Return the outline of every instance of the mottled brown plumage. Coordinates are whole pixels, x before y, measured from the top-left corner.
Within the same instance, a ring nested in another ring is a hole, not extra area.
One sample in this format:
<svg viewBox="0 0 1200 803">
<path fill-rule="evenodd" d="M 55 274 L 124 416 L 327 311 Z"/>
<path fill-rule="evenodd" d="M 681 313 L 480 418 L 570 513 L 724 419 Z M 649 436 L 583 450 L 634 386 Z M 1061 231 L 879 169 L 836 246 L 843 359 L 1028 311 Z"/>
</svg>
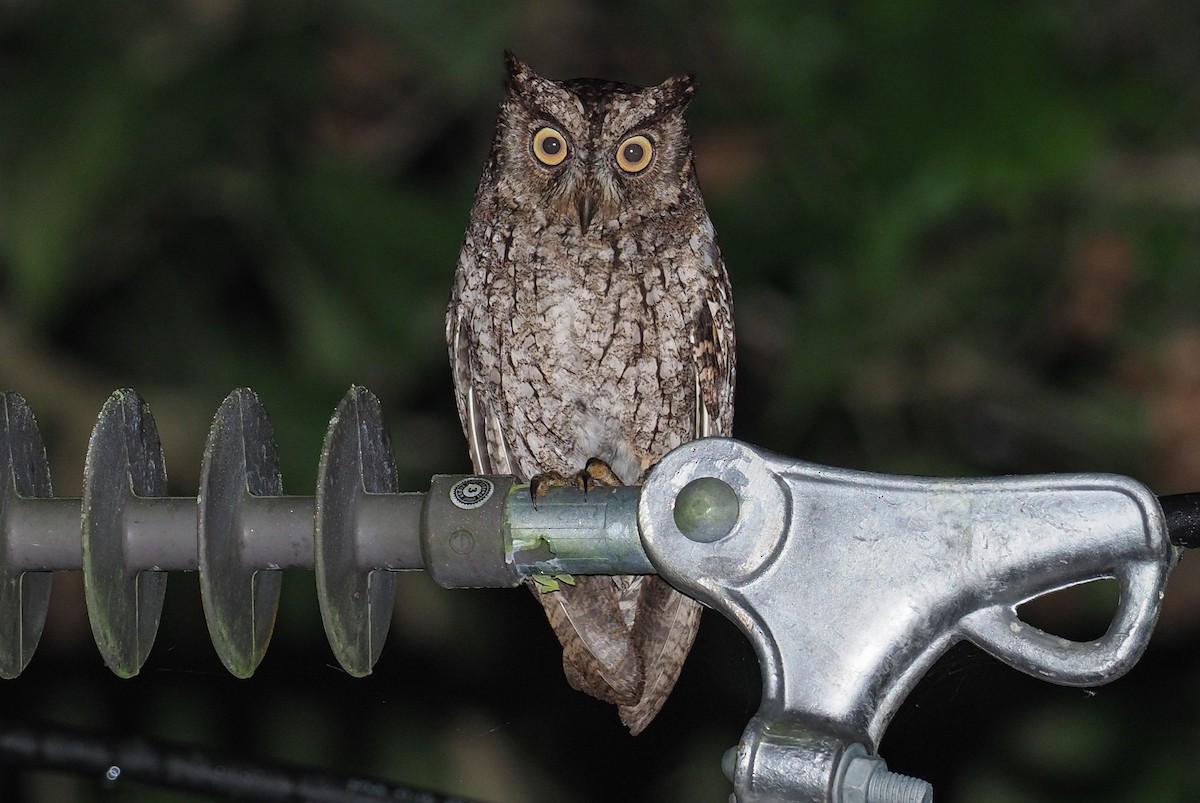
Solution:
<svg viewBox="0 0 1200 803">
<path fill-rule="evenodd" d="M 506 87 L 491 154 L 479 185 L 462 249 L 446 323 L 459 409 L 476 471 L 530 477 L 545 471 L 576 473 L 591 456 L 604 459 L 624 482 L 637 482 L 666 452 L 695 437 L 730 434 L 735 366 L 731 295 L 719 248 L 696 182 L 684 111 L 695 89 L 690 76 L 677 77 L 647 89 L 592 79 L 559 82 L 543 79 L 510 54 Z M 697 629 L 701 607 L 657 577 L 580 577 L 576 586 L 537 595 L 564 649 L 564 669 L 571 686 L 618 705 L 622 720 L 636 734 L 656 715 L 674 684 Z"/>
</svg>

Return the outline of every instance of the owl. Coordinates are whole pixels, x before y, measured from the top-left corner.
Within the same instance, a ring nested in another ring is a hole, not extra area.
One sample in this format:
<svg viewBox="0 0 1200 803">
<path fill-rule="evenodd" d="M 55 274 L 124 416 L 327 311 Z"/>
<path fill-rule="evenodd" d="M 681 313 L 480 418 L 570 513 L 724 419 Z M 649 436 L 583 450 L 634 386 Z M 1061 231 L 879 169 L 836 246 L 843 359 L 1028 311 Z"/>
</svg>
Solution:
<svg viewBox="0 0 1200 803">
<path fill-rule="evenodd" d="M 649 89 L 595 79 L 547 80 L 509 53 L 505 89 L 491 152 L 477 190 L 460 255 L 447 316 L 447 337 L 459 410 L 475 471 L 530 479 L 551 474 L 572 475 L 597 458 L 623 482 L 636 484 L 666 452 L 696 437 L 730 434 L 733 413 L 734 345 L 731 292 L 717 240 L 698 188 L 684 112 L 695 90 L 692 77 L 679 75 Z M 655 717 L 674 685 L 699 626 L 700 606 L 658 577 L 581 576 L 551 592 L 534 591 L 563 647 L 564 672 L 572 687 L 617 705 L 622 722 L 636 735 Z"/>
</svg>

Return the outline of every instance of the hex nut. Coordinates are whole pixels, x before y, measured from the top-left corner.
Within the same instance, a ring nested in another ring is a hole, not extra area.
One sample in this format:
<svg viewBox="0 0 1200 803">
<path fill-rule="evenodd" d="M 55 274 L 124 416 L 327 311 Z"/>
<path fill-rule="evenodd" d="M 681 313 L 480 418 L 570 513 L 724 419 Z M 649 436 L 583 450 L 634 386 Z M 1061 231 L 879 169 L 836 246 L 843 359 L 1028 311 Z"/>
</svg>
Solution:
<svg viewBox="0 0 1200 803">
<path fill-rule="evenodd" d="M 846 767 L 841 777 L 839 803 L 869 803 L 868 790 L 871 779 L 878 770 L 886 770 L 886 763 L 880 758 L 866 755 L 861 745 L 856 744 L 846 751 Z M 858 748 L 855 754 L 851 754 L 852 748 Z"/>
</svg>

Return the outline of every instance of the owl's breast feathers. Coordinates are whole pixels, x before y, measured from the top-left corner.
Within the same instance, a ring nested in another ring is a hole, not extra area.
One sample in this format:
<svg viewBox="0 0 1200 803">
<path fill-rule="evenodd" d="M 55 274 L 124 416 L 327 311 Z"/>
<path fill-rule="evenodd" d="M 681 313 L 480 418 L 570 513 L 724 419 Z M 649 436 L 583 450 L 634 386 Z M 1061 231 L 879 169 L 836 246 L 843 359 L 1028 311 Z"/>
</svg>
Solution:
<svg viewBox="0 0 1200 803">
<path fill-rule="evenodd" d="M 683 219 L 617 220 L 594 226 L 585 237 L 570 226 L 549 224 L 534 211 L 507 225 L 473 219 L 463 246 L 448 322 L 460 412 L 470 435 L 473 420 L 486 444 L 490 463 L 525 477 L 541 471 L 574 472 L 591 456 L 604 457 L 625 481 L 633 481 L 674 446 L 702 435 L 728 433 L 732 418 L 733 338 L 728 283 L 710 222 L 701 214 L 686 214 Z"/>
</svg>

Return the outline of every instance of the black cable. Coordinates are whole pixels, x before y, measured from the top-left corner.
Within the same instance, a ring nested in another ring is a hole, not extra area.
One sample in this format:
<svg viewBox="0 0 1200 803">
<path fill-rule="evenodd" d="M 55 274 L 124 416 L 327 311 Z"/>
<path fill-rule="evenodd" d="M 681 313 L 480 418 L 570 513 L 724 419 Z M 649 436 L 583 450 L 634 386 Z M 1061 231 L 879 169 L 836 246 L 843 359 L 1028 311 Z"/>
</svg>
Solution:
<svg viewBox="0 0 1200 803">
<path fill-rule="evenodd" d="M 465 798 L 445 796 L 377 780 L 332 775 L 301 768 L 264 765 L 212 756 L 192 749 L 156 744 L 140 737 L 109 740 L 57 727 L 35 727 L 0 723 L 0 765 L 41 769 L 90 776 L 110 787 L 128 782 L 204 794 L 223 799 L 272 802 L 351 803 L 384 800 L 412 803 L 472 803 Z"/>
<path fill-rule="evenodd" d="M 1159 501 L 1164 513 L 1170 541 L 1176 545 L 1188 548 L 1200 547 L 1200 491 L 1159 497 Z"/>
</svg>

